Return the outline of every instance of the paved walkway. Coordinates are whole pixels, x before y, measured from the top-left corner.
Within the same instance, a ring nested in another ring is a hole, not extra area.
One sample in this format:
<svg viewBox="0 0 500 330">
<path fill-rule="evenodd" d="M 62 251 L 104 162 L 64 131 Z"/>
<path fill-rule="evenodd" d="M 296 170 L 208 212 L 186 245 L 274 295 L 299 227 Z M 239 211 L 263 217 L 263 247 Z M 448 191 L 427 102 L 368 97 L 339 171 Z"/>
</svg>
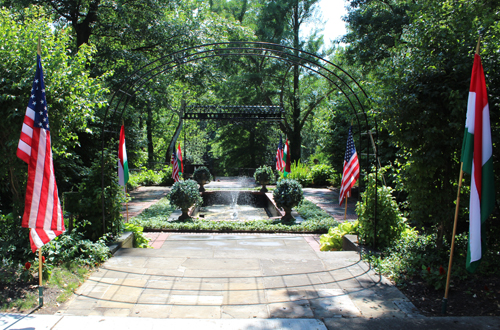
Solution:
<svg viewBox="0 0 500 330">
<path fill-rule="evenodd" d="M 170 234 L 159 249 L 121 249 L 84 283 L 70 302 L 60 309 L 59 313 L 65 315 L 92 315 L 161 318 L 216 319 L 232 319 L 305 318 L 318 319 L 336 317 L 417 317 L 418 313 L 407 299 L 387 280 L 373 271 L 366 263 L 362 262 L 357 252 L 315 252 L 302 236 L 270 235 L 196 235 Z"/>
</svg>

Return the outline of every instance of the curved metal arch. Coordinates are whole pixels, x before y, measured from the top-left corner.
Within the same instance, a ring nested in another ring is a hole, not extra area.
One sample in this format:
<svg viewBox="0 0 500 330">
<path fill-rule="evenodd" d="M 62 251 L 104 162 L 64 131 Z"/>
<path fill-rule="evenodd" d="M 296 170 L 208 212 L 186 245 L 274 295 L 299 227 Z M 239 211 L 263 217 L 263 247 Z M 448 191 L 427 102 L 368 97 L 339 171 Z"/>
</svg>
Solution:
<svg viewBox="0 0 500 330">
<path fill-rule="evenodd" d="M 118 93 L 123 93 L 118 99 L 113 111 L 112 118 L 119 112 L 121 118 L 127 107 L 129 102 L 140 88 L 160 74 L 171 71 L 188 63 L 210 58 L 240 56 L 252 56 L 272 58 L 300 66 L 325 78 L 339 90 L 348 101 L 356 120 L 359 131 L 359 144 L 361 144 L 361 137 L 362 125 L 358 116 L 358 109 L 364 118 L 365 130 L 369 130 L 370 124 L 362 102 L 350 84 L 354 84 L 362 93 L 370 104 L 370 99 L 360 84 L 347 72 L 339 66 L 315 54 L 291 47 L 265 42 L 256 42 L 234 41 L 205 44 L 186 48 L 163 56 L 143 66 L 131 74 L 120 86 L 111 98 L 103 119 L 102 130 L 102 188 L 104 192 L 104 161 L 105 135 L 109 112 Z M 103 232 L 105 231 L 104 193 L 102 196 Z M 225 45 L 249 45 L 258 46 L 261 48 L 249 47 L 219 47 Z M 324 66 L 300 55 L 305 55 L 325 63 Z M 370 173 L 370 155 L 367 154 L 367 173 Z M 327 68 L 327 64 L 341 72 L 337 73 Z M 341 85 L 345 85 L 350 93 L 346 93 L 337 82 Z M 378 124 L 376 118 L 373 118 L 376 131 L 378 131 Z M 214 52 L 215 54 L 199 57 L 195 56 Z M 344 80 L 339 74 L 345 74 L 348 78 Z M 125 97 L 121 111 L 117 111 Z M 225 53 L 228 51 L 237 51 L 240 53 Z M 377 159 L 377 148 L 375 148 L 375 159 Z M 241 53 L 241 51 L 251 51 L 251 53 Z M 253 53 L 258 50 L 265 53 Z M 267 56 L 268 52 L 276 54 Z M 355 100 L 351 100 L 350 96 L 354 96 Z M 375 208 L 375 224 L 377 214 Z M 309 65 L 316 67 L 316 70 L 310 67 Z M 367 151 L 369 150 L 369 140 L 368 142 Z M 169 61 L 164 63 L 165 58 Z M 375 147 L 377 146 L 377 141 L 375 141 Z M 327 73 L 319 72 L 323 70 Z"/>
<path fill-rule="evenodd" d="M 206 50 L 198 51 L 192 54 L 180 56 L 178 54 L 184 53 L 188 50 L 207 47 L 207 46 L 240 44 L 269 45 L 281 48 L 293 50 L 293 48 L 270 43 L 254 42 L 223 42 L 203 45 L 192 47 L 163 56 L 156 60 L 149 63 L 136 71 L 120 86 L 119 91 L 123 91 L 122 88 L 126 89 L 125 86 L 136 74 L 158 62 L 164 59 L 175 57 L 172 61 L 158 65 L 148 70 L 137 78 L 137 80 L 143 80 L 147 81 L 167 70 L 163 70 L 151 77 L 145 77 L 160 67 L 175 63 L 182 65 L 194 60 L 185 61 L 189 57 L 211 52 L 215 52 L 235 50 L 243 50 L 273 52 L 283 55 L 294 57 L 300 60 L 308 63 L 325 70 L 334 76 L 347 86 L 351 92 L 356 98 L 358 104 L 362 110 L 361 113 L 365 114 L 365 122 L 367 122 L 366 114 L 362 103 L 357 96 L 348 83 L 334 72 L 319 64 L 302 57 L 293 54 L 270 48 L 246 48 L 242 47 L 222 48 L 214 48 Z M 344 70 L 335 64 L 316 55 L 305 51 L 297 50 L 301 53 L 306 54 L 322 61 L 338 69 L 343 73 L 347 75 L 350 80 L 359 88 L 368 100 L 367 94 L 355 79 Z M 236 54 L 230 53 L 226 55 L 218 53 L 211 57 L 228 56 L 267 56 L 262 54 L 252 54 L 242 53 Z M 295 62 L 310 71 L 312 69 L 300 63 Z M 285 57 L 278 56 L 277 58 L 281 60 L 286 60 Z M 125 94 L 131 94 L 135 91 L 130 91 Z M 114 94 L 110 102 L 112 102 L 116 94 Z M 106 110 L 105 118 L 106 118 L 109 107 Z M 132 82 L 132 88 L 136 83 Z M 195 60 L 203 59 L 202 57 Z M 346 97 L 348 96 L 344 93 Z"/>
<path fill-rule="evenodd" d="M 277 56 L 257 53 L 218 53 L 220 54 L 208 55 L 191 59 L 186 59 L 189 57 L 185 57 L 185 61 L 181 63 L 175 61 L 171 61 L 160 66 L 163 67 L 175 63 L 174 65 L 164 68 L 148 77 L 148 79 L 143 79 L 144 75 L 139 78 L 140 83 L 136 86 L 135 90 L 125 93 L 129 96 L 126 100 L 119 117 L 122 117 L 127 105 L 133 94 L 143 86 L 146 82 L 151 80 L 161 74 L 174 69 L 188 63 L 210 58 L 219 57 L 244 56 L 250 56 L 272 58 L 298 65 L 325 78 L 337 88 L 345 97 L 349 102 L 357 121 L 358 127 L 362 127 L 359 121 L 358 114 L 355 106 L 349 96 L 353 95 L 361 109 L 361 113 L 364 117 L 366 126 L 369 125 L 367 116 L 361 101 L 359 99 L 356 94 L 348 84 L 340 77 L 336 75 L 328 69 L 324 68 L 324 70 L 330 73 L 336 77 L 348 88 L 351 93 L 350 95 L 335 81 L 323 73 L 318 70 L 313 69 L 307 66 L 302 63 Z M 209 51 L 204 51 L 193 55 L 205 54 Z M 157 66 L 148 72 L 149 73 L 158 68 Z"/>
</svg>

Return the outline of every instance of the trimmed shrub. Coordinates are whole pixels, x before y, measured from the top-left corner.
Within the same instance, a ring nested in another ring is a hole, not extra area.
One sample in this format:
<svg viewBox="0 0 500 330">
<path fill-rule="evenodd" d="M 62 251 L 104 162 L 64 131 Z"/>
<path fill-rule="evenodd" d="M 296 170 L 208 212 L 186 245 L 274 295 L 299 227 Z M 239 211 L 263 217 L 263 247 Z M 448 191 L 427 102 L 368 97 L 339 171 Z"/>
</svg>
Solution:
<svg viewBox="0 0 500 330">
<path fill-rule="evenodd" d="M 177 182 L 173 186 L 171 192 L 169 193 L 168 198 L 171 204 L 176 206 L 182 210 L 183 212 L 182 218 L 178 218 L 181 220 L 186 218 L 187 213 L 186 213 L 189 208 L 194 205 L 201 205 L 203 201 L 198 190 L 198 186 L 196 182 L 192 180 L 186 180 Z"/>
<path fill-rule="evenodd" d="M 303 199 L 303 194 L 302 187 L 298 181 L 290 179 L 283 179 L 278 182 L 276 188 L 273 192 L 273 197 L 275 202 L 278 207 L 283 208 L 288 208 L 290 209 L 298 205 Z"/>
<path fill-rule="evenodd" d="M 273 181 L 272 180 L 274 176 L 274 175 L 273 171 L 271 167 L 266 165 L 263 165 L 255 170 L 254 177 L 257 183 L 262 184 L 268 184 Z"/>
</svg>

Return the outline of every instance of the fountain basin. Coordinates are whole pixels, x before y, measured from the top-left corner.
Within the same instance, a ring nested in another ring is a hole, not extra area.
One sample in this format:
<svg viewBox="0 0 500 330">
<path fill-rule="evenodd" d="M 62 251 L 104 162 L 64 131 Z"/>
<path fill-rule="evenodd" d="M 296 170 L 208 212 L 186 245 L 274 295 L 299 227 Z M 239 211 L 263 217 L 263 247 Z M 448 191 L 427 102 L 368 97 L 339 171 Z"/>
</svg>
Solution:
<svg viewBox="0 0 500 330">
<path fill-rule="evenodd" d="M 261 193 L 263 192 L 247 191 L 226 190 L 224 191 L 206 191 L 202 193 L 203 202 L 202 206 L 195 209 L 192 216 L 207 220 L 220 221 L 248 221 L 275 218 L 279 218 L 283 215 L 275 205 L 271 194 Z"/>
</svg>

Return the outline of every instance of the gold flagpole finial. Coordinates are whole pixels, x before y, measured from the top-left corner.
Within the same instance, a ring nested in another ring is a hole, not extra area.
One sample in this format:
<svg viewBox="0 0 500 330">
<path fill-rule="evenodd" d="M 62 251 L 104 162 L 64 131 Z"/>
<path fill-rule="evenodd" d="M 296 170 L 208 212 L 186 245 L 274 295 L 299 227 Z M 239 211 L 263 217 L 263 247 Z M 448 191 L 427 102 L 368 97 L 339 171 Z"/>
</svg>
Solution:
<svg viewBox="0 0 500 330">
<path fill-rule="evenodd" d="M 39 37 L 38 40 L 37 49 L 37 53 L 40 57 L 41 55 L 41 42 Z"/>
<path fill-rule="evenodd" d="M 478 55 L 480 54 L 480 47 L 481 41 L 481 37 L 479 36 L 477 44 L 476 51 L 475 53 Z"/>
</svg>

